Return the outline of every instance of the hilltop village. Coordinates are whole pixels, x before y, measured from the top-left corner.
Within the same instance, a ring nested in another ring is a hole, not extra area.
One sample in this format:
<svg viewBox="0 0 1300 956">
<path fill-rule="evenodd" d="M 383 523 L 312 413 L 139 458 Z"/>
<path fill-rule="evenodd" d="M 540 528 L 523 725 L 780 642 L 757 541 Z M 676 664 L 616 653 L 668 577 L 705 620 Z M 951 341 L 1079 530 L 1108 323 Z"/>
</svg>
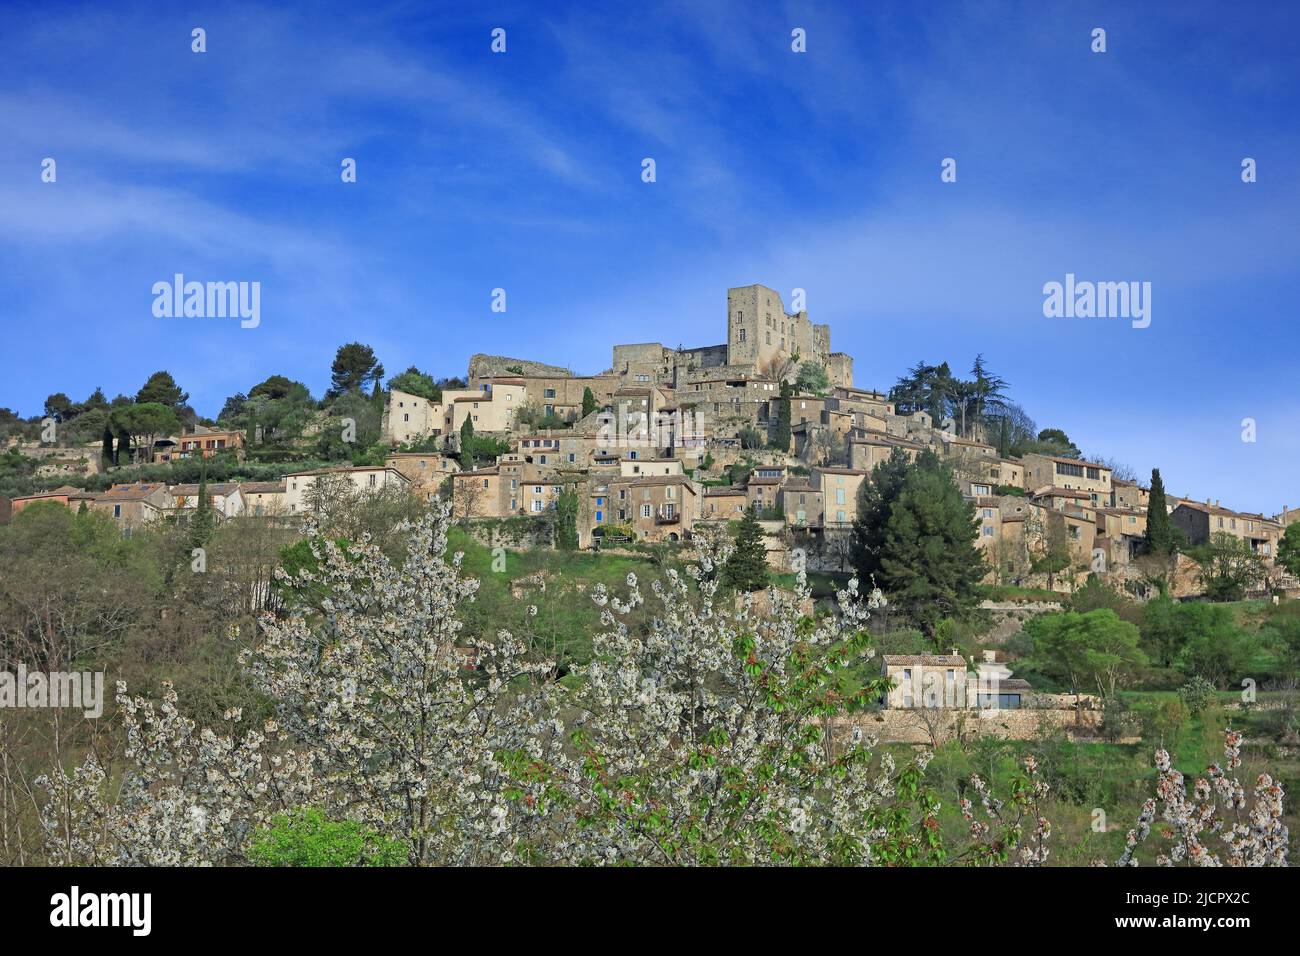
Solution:
<svg viewBox="0 0 1300 956">
<path fill-rule="evenodd" d="M 760 284 L 727 290 L 725 343 L 688 348 L 653 343 L 615 344 L 608 370 L 589 376 L 527 359 L 475 354 L 460 385 L 429 395 L 403 390 L 395 380 L 382 395 L 381 460 L 290 471 L 272 481 L 217 481 L 205 487 L 216 515 L 301 516 L 310 510 L 313 486 L 330 476 L 363 492 L 396 487 L 424 499 L 450 499 L 454 516 L 489 540 L 549 544 L 552 517 L 564 492 L 577 493 L 577 547 L 588 549 L 688 542 L 703 523 L 735 521 L 751 510 L 762 522 L 770 565 L 785 570 L 797 552 L 810 570 L 846 571 L 860 488 L 876 466 L 897 452 L 912 460 L 928 448 L 947 462 L 964 498 L 972 504 L 989 582 L 1070 589 L 1092 573 L 1122 584 L 1142 577 L 1135 569 L 1147 523 L 1150 489 L 1098 462 L 1042 450 L 1006 456 L 984 423 L 935 422 L 925 410 L 900 408 L 885 392 L 854 386 L 852 357 L 831 350 L 831 328 L 812 323 L 806 311 L 788 313 L 779 293 Z M 0 522 L 37 500 L 104 512 L 125 529 L 198 505 L 199 484 L 140 481 L 88 492 L 75 484 L 75 476 L 98 472 L 99 445 L 91 442 L 83 456 L 44 443 L 13 444 L 12 451 L 42 460 L 45 474 L 65 474 L 70 480 L 57 488 L 0 500 Z M 1264 583 L 1274 591 L 1298 585 L 1275 561 L 1280 538 L 1300 512 L 1285 507 L 1274 516 L 1238 512 L 1215 500 L 1192 500 L 1166 496 L 1169 517 L 1191 547 L 1224 533 L 1247 546 L 1268 572 Z M 223 428 L 221 420 L 170 435 L 152 436 L 132 453 L 158 464 L 227 455 L 241 461 L 262 436 L 259 428 Z M 1035 569 L 1035 557 L 1050 547 L 1053 534 L 1067 542 L 1069 561 L 1049 573 Z M 1183 596 L 1197 592 L 1195 573 L 1173 577 Z"/>
</svg>

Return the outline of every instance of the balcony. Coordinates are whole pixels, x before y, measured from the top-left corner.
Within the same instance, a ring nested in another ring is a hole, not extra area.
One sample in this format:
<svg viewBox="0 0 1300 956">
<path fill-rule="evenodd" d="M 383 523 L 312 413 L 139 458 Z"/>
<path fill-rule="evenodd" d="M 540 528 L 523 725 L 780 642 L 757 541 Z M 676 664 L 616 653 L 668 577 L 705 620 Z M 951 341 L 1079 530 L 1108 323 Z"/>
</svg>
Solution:
<svg viewBox="0 0 1300 956">
<path fill-rule="evenodd" d="M 671 525 L 680 524 L 681 519 L 679 513 L 674 513 L 668 515 L 661 513 L 655 515 L 655 525 Z"/>
</svg>

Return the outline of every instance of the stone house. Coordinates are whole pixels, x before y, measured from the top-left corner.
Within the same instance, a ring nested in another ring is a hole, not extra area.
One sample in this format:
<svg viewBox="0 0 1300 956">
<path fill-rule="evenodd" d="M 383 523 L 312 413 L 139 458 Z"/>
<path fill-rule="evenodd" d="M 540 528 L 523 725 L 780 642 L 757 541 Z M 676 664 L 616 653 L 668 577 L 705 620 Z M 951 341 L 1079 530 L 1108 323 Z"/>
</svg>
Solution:
<svg viewBox="0 0 1300 956">
<path fill-rule="evenodd" d="M 431 437 L 440 437 L 443 433 L 445 409 L 443 403 L 433 401 L 427 398 L 398 390 L 392 388 L 387 397 L 382 425 L 382 438 L 394 446 L 415 443 Z"/>
<path fill-rule="evenodd" d="M 49 491 L 17 496 L 9 500 L 8 515 L 10 519 L 29 505 L 38 502 L 48 501 L 60 504 L 75 512 L 79 510 L 83 502 L 89 507 L 96 497 L 93 493 L 68 485 L 64 485 Z"/>
<path fill-rule="evenodd" d="M 827 529 L 844 529 L 850 526 L 856 517 L 859 490 L 869 474 L 864 470 L 850 468 L 822 467 L 814 470 L 813 478 L 821 493 L 823 513 L 823 527 Z"/>
<path fill-rule="evenodd" d="M 125 533 L 159 518 L 174 508 L 174 502 L 165 484 L 137 482 L 129 484 L 115 484 L 102 494 L 96 495 L 89 505 L 91 509 L 108 515 Z"/>
<path fill-rule="evenodd" d="M 750 506 L 746 488 L 734 486 L 714 486 L 703 488 L 700 520 L 738 520 Z"/>
<path fill-rule="evenodd" d="M 302 514 L 310 511 L 308 500 L 312 490 L 324 476 L 333 476 L 345 480 L 357 491 L 365 493 L 375 493 L 389 487 L 396 487 L 409 491 L 410 480 L 394 467 L 386 466 L 355 466 L 326 468 L 294 473 L 285 476 L 286 488 L 284 503 L 289 514 Z"/>
<path fill-rule="evenodd" d="M 176 439 L 163 439 L 155 442 L 152 458 L 154 463 L 164 463 L 174 460 L 194 458 L 211 458 L 218 454 L 232 452 L 238 460 L 244 460 L 246 440 L 244 432 L 235 430 L 218 430 L 199 425 L 189 434 L 183 435 Z"/>
<path fill-rule="evenodd" d="M 244 511 L 240 485 L 234 482 L 208 483 L 206 490 L 214 513 L 224 518 L 234 517 Z M 177 510 L 194 509 L 198 507 L 200 484 L 178 484 L 170 486 L 169 490 Z"/>
<path fill-rule="evenodd" d="M 1109 503 L 1112 490 L 1111 469 L 1104 465 L 1069 458 L 1033 453 L 1024 455 L 1023 462 L 1025 473 L 1025 487 L 1030 490 L 1046 487 L 1059 487 L 1071 490 L 1082 490 L 1098 496 L 1094 503 Z"/>
<path fill-rule="evenodd" d="M 283 479 L 273 481 L 247 482 L 240 483 L 240 491 L 244 513 L 252 516 L 263 517 L 281 516 L 287 513 L 287 481 Z"/>
<path fill-rule="evenodd" d="M 1269 565 L 1274 562 L 1282 529 L 1277 522 L 1260 514 L 1242 513 L 1223 508 L 1218 501 L 1202 503 L 1183 500 L 1171 513 L 1171 521 L 1185 534 L 1190 546 L 1207 544 L 1215 533 L 1225 533 L 1245 543 Z"/>
<path fill-rule="evenodd" d="M 695 522 L 700 516 L 701 491 L 698 485 L 684 476 L 617 477 L 608 481 L 608 501 L 597 505 L 600 517 L 593 510 L 590 529 L 610 523 L 630 526 L 638 539 L 651 542 L 684 540 L 689 537 Z"/>
<path fill-rule="evenodd" d="M 819 529 L 823 525 L 823 495 L 819 484 L 810 478 L 793 477 L 779 488 L 778 499 L 787 523 L 794 528 Z"/>
<path fill-rule="evenodd" d="M 450 456 L 435 452 L 394 452 L 385 457 L 385 465 L 398 471 L 410 481 L 410 489 L 413 494 L 426 500 L 431 500 L 438 492 L 442 484 L 448 476 L 460 470 L 460 463 Z"/>
</svg>

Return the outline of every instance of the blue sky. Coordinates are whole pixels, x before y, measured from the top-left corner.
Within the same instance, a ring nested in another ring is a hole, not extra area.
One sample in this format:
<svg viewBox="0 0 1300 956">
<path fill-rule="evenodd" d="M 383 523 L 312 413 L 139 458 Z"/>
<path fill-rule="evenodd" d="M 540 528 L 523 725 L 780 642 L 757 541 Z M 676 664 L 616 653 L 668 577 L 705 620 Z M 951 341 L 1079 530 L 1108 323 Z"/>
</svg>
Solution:
<svg viewBox="0 0 1300 956">
<path fill-rule="evenodd" d="M 607 368 L 615 341 L 702 345 L 725 341 L 725 289 L 751 283 L 806 289 L 811 317 L 832 326 L 832 347 L 854 355 L 856 385 L 885 389 L 913 362 L 947 360 L 963 371 L 979 351 L 1041 426 L 1062 427 L 1084 450 L 1163 472 L 1169 491 L 1269 513 L 1300 502 L 1300 429 L 1297 222 L 1300 218 L 1300 13 L 1289 4 L 1133 3 L 683 3 L 265 4 L 6 4 L 0 11 L 0 321 L 7 349 L 0 405 L 36 415 L 48 393 L 133 392 L 159 367 L 172 371 L 202 415 L 275 372 L 324 390 L 334 349 L 352 339 L 372 344 L 390 375 L 414 363 L 438 376 L 462 374 L 473 351 L 518 355 L 593 373 Z M 154 318 L 150 287 L 180 271 L 190 279 L 261 282 L 262 325 L 242 330 L 236 320 Z M 1082 279 L 1152 282 L 1152 326 L 1134 330 L 1126 320 L 1044 318 L 1042 286 L 1070 272 Z M 1242 157 L 1257 159 L 1259 182 L 1241 183 Z M 958 160 L 958 182 L 940 183 L 942 158 Z M 492 28 L 507 29 L 507 53 L 489 52 Z M 358 183 L 340 182 L 342 158 L 357 159 Z M 190 30 L 206 29 L 208 53 L 191 53 Z M 58 182 L 40 182 L 42 158 L 57 159 Z M 807 54 L 790 52 L 792 28 L 807 30 Z M 1107 29 L 1107 53 L 1090 52 L 1092 28 Z M 507 289 L 508 312 L 489 310 L 494 287 Z M 656 159 L 658 182 L 641 182 L 641 159 Z M 1243 443 L 1241 420 L 1256 419 L 1259 440 Z"/>
</svg>

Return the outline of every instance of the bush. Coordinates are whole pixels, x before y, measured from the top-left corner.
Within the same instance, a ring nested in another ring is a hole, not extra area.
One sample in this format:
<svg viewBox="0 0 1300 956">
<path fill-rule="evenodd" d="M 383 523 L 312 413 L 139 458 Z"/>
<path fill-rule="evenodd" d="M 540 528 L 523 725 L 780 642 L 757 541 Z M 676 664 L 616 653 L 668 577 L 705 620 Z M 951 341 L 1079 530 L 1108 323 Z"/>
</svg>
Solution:
<svg viewBox="0 0 1300 956">
<path fill-rule="evenodd" d="M 272 819 L 271 825 L 260 830 L 254 835 L 250 855 L 255 863 L 266 866 L 332 867 L 361 866 L 402 866 L 408 863 L 408 849 L 399 841 L 387 839 L 355 822 L 327 820 L 319 810 L 308 808 L 293 815 L 282 814 Z"/>
<path fill-rule="evenodd" d="M 1197 675 L 1178 689 L 1178 698 L 1192 716 L 1199 716 L 1215 700 L 1215 687 L 1201 676 Z"/>
</svg>

